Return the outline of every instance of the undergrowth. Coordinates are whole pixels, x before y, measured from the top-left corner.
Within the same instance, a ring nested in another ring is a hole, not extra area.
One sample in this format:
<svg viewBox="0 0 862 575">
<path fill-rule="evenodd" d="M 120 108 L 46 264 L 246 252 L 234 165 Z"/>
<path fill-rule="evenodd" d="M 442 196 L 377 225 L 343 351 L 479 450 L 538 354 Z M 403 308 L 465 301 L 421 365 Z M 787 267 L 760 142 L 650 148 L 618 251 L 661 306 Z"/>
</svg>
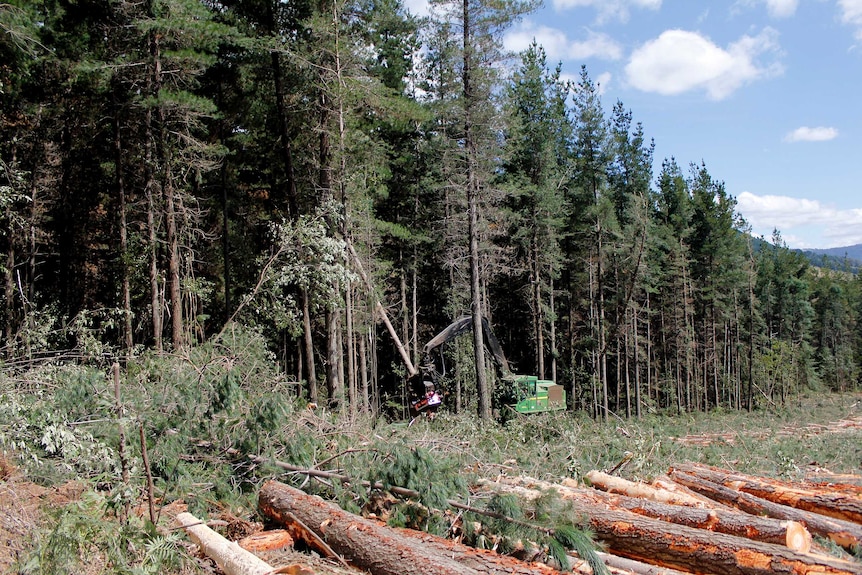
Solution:
<svg viewBox="0 0 862 575">
<path fill-rule="evenodd" d="M 639 420 L 610 416 L 607 421 L 595 421 L 581 413 L 551 413 L 512 417 L 504 424 L 480 421 L 471 414 L 440 413 L 434 422 L 422 420 L 410 427 L 359 413 L 349 418 L 322 409 L 309 409 L 299 397 L 299 384 L 284 377 L 257 332 L 236 328 L 219 339 L 175 355 L 148 354 L 131 359 L 122 371 L 118 406 L 109 368 L 98 365 L 40 365 L 24 373 L 0 372 L 0 451 L 32 481 L 49 486 L 73 479 L 87 484 L 95 496 L 51 518 L 47 531 L 38 537 L 37 551 L 22 561 L 20 573 L 58 572 L 60 559 L 95 550 L 112 566 L 105 573 L 146 572 L 152 564 L 171 572 L 176 549 L 163 524 L 152 526 L 125 513 L 131 507 L 145 501 L 146 477 L 142 446 L 146 446 L 158 505 L 182 499 L 192 512 L 204 518 L 228 509 L 254 516 L 257 488 L 264 479 L 276 478 L 336 500 L 349 511 L 365 510 L 378 493 L 367 485 L 399 486 L 418 492 L 417 498 L 390 502 L 388 518 L 391 524 L 418 527 L 445 535 L 452 527 L 452 513 L 446 514 L 447 500 L 466 501 L 475 478 L 517 473 L 554 481 L 564 477 L 579 479 L 592 469 L 617 469 L 616 473 L 630 479 L 652 479 L 682 461 L 694 461 L 775 477 L 799 480 L 812 464 L 836 472 L 860 473 L 861 444 L 858 431 L 837 434 L 806 432 L 804 425 L 826 423 L 862 413 L 860 395 L 801 395 L 780 410 L 649 415 Z M 546 538 L 539 542 L 552 555 L 583 540 L 566 530 L 583 528 L 573 517 L 538 505 L 526 512 L 507 509 L 523 518 L 560 526 L 560 539 Z M 99 532 L 98 523 L 121 526 L 136 555 L 127 557 L 98 542 L 111 531 Z M 345 485 L 283 470 L 276 462 L 336 472 L 356 480 Z M 479 534 L 497 533 L 498 541 L 515 541 L 502 524 L 476 519 L 484 524 Z M 697 444 L 678 440 L 692 434 L 715 435 L 715 441 Z"/>
</svg>

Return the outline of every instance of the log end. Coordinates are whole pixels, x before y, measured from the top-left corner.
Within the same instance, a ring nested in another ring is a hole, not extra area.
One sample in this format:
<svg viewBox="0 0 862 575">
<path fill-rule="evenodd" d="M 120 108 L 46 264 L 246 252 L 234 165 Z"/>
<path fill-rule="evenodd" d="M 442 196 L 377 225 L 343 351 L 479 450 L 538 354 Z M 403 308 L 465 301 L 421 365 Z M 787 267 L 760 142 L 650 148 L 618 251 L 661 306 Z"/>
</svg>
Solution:
<svg viewBox="0 0 862 575">
<path fill-rule="evenodd" d="M 241 547 L 248 551 L 256 553 L 289 549 L 293 547 L 294 543 L 293 537 L 284 529 L 275 529 L 254 534 L 244 538 L 238 542 Z"/>
<path fill-rule="evenodd" d="M 812 536 L 806 527 L 801 523 L 794 521 L 786 521 L 786 546 L 791 550 L 803 553 L 809 553 L 812 543 Z"/>
</svg>

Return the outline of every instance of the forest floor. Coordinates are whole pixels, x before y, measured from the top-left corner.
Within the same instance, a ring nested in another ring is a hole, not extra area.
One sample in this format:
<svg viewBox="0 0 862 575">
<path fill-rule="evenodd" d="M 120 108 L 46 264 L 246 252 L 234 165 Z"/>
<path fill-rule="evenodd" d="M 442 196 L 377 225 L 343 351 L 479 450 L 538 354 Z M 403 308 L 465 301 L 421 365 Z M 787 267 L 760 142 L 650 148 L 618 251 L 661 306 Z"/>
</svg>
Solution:
<svg viewBox="0 0 862 575">
<path fill-rule="evenodd" d="M 862 474 L 862 393 L 848 394 L 809 394 L 793 399 L 793 405 L 779 410 L 752 413 L 724 412 L 678 416 L 648 416 L 640 420 L 616 418 L 603 423 L 563 414 L 523 417 L 504 426 L 477 426 L 473 417 L 443 415 L 433 422 L 421 421 L 411 427 L 401 424 L 372 428 L 365 422 L 332 424 L 324 416 L 306 415 L 302 430 L 324 437 L 349 438 L 335 447 L 334 458 L 350 450 L 362 451 L 373 437 L 429 449 L 440 457 L 455 457 L 467 473 L 487 477 L 522 474 L 540 478 L 580 477 L 590 469 L 610 469 L 627 457 L 632 461 L 617 472 L 634 480 L 659 476 L 676 463 L 696 461 L 774 478 L 822 480 L 832 474 Z M 81 478 L 45 485 L 43 480 L 34 480 L 6 454 L 0 453 L 0 574 L 41 572 L 27 563 L 34 564 L 34 553 L 43 559 L 56 534 L 57 511 L 82 502 L 86 493 L 100 490 L 96 481 Z M 264 528 L 255 508 L 253 486 L 246 499 L 222 504 L 211 492 L 207 497 L 212 507 L 208 517 L 216 520 L 216 529 L 235 538 Z M 341 575 L 346 572 L 331 561 L 288 549 L 270 557 L 274 563 L 303 562 L 319 573 Z M 111 562 L 100 550 L 78 546 L 75 553 L 87 555 L 84 573 L 103 573 Z M 187 563 L 169 572 L 217 572 L 214 564 L 198 555 L 191 566 Z M 167 517 L 177 512 L 175 507 L 157 524 L 160 531 L 176 534 L 187 552 L 194 547 L 170 528 Z M 143 488 L 133 511 L 147 515 Z M 117 521 L 107 513 L 99 521 Z"/>
</svg>

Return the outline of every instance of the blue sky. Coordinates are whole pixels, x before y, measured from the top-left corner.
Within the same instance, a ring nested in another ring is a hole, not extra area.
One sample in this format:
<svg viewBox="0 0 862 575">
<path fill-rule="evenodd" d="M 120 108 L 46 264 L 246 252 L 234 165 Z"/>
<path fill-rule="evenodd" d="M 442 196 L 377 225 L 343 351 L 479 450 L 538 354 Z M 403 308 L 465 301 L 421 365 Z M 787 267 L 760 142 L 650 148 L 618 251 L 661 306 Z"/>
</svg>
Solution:
<svg viewBox="0 0 862 575">
<path fill-rule="evenodd" d="M 713 178 L 724 182 L 729 193 L 737 198 L 739 213 L 750 223 L 753 233 L 769 238 L 776 227 L 789 247 L 797 248 L 839 247 L 862 243 L 862 0 L 733 0 L 702 2 L 691 0 L 545 0 L 545 6 L 508 30 L 504 42 L 508 49 L 522 50 L 535 38 L 546 50 L 551 67 L 561 61 L 564 75 L 576 80 L 582 63 L 599 86 L 606 115 L 619 99 L 643 126 L 646 136 L 655 139 L 657 169 L 663 159 L 673 157 L 686 171 L 689 164 L 704 162 Z M 421 0 L 409 0 L 407 6 L 422 14 Z"/>
</svg>

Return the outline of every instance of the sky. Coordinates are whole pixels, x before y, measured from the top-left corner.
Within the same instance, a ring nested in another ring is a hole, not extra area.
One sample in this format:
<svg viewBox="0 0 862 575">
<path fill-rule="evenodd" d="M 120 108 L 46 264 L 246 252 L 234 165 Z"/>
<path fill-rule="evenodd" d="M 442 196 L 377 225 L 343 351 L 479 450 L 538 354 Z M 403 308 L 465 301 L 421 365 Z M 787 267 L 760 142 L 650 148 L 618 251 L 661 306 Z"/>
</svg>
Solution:
<svg viewBox="0 0 862 575">
<path fill-rule="evenodd" d="M 599 87 L 606 116 L 619 100 L 655 143 L 656 177 L 663 159 L 674 158 L 687 174 L 691 164 L 704 164 L 714 180 L 722 181 L 754 235 L 770 240 L 776 228 L 787 246 L 800 249 L 842 247 L 862 243 L 862 0 L 546 0 L 543 7 L 510 28 L 503 39 L 505 47 L 516 52 L 525 49 L 534 38 L 546 51 L 550 68 L 560 61 L 565 78 L 578 79 L 582 64 Z M 407 0 L 408 9 L 420 15 L 427 12 L 422 0 Z"/>
</svg>

